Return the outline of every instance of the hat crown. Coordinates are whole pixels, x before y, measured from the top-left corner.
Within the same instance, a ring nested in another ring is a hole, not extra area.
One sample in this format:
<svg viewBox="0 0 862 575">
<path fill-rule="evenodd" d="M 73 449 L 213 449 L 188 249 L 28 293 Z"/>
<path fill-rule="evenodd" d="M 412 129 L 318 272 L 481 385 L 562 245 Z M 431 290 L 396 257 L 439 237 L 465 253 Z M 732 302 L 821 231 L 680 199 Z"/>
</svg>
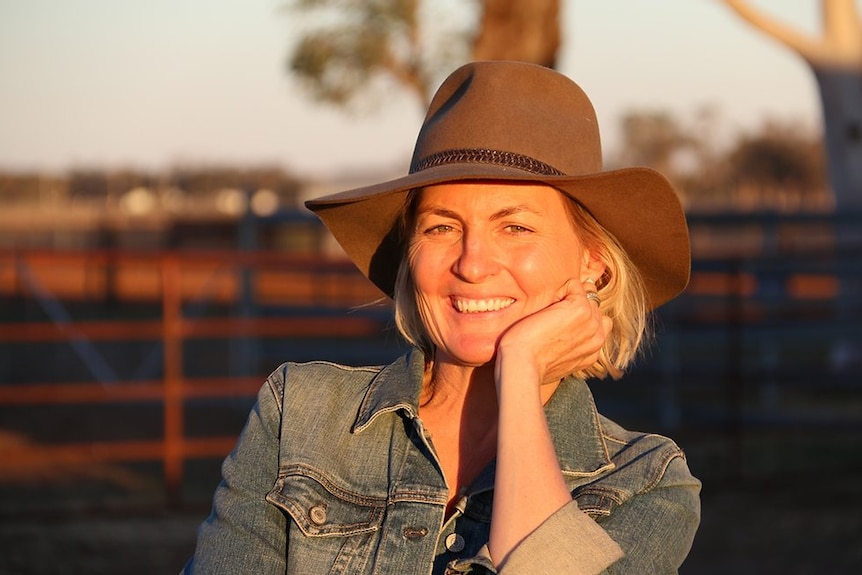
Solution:
<svg viewBox="0 0 862 575">
<path fill-rule="evenodd" d="M 601 172 L 602 164 L 600 136 L 594 108 L 583 90 L 568 78 L 548 68 L 521 62 L 490 61 L 470 63 L 453 72 L 436 91 L 418 136 L 411 164 L 411 173 L 445 163 L 492 163 L 534 173 L 549 175 L 586 175 Z"/>
</svg>

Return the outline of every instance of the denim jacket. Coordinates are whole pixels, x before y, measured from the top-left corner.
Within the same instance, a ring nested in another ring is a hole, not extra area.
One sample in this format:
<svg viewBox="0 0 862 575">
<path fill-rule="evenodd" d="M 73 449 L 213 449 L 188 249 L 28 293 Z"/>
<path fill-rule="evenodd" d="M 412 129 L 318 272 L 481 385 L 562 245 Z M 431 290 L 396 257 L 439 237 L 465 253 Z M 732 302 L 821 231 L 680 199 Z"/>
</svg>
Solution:
<svg viewBox="0 0 862 575">
<path fill-rule="evenodd" d="M 417 414 L 425 358 L 414 350 L 388 366 L 352 368 L 323 362 L 281 365 L 266 381 L 234 450 L 224 462 L 211 514 L 199 528 L 196 552 L 185 568 L 184 573 L 366 574 L 371 575 L 498 573 L 487 553 L 495 471 L 493 461 L 461 496 L 449 518 L 444 515 L 449 492 L 431 443 Z M 568 377 L 545 405 L 546 414 L 564 476 L 573 494 L 573 502 L 561 508 L 518 545 L 499 572 L 505 575 L 544 573 L 579 573 L 648 574 L 675 573 L 687 554 L 699 522 L 699 482 L 690 474 L 682 451 L 669 439 L 656 435 L 629 432 L 598 414 L 586 383 Z"/>
</svg>

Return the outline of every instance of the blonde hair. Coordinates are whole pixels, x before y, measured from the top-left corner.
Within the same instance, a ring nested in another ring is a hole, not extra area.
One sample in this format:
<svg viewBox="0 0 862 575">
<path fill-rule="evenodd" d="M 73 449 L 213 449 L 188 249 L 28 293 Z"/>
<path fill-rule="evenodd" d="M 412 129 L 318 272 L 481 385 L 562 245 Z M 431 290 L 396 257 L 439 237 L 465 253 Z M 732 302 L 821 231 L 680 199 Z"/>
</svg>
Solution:
<svg viewBox="0 0 862 575">
<path fill-rule="evenodd" d="M 616 380 L 637 356 L 643 344 L 651 337 L 646 290 L 640 274 L 616 239 L 577 201 L 563 193 L 575 232 L 583 245 L 605 265 L 605 272 L 596 282 L 596 288 L 601 298 L 601 310 L 614 322 L 600 353 L 596 364 L 574 373 L 576 377 L 584 379 L 591 377 L 604 378 L 609 375 Z M 434 347 L 418 309 L 415 286 L 409 264 L 408 249 L 413 230 L 416 204 L 421 190 L 417 189 L 409 193 L 399 223 L 402 242 L 402 253 L 393 293 L 396 326 L 405 340 L 425 353 L 426 358 L 433 358 Z"/>
</svg>

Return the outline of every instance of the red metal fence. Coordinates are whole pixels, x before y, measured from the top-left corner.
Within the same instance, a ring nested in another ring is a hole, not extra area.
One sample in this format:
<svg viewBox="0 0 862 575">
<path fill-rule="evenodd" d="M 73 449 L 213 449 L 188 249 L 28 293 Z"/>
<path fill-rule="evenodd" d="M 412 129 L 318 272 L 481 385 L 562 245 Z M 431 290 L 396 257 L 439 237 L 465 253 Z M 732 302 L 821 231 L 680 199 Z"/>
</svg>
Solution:
<svg viewBox="0 0 862 575">
<path fill-rule="evenodd" d="M 21 445 L 0 443 L 0 468 L 39 462 L 74 463 L 161 461 L 168 503 L 179 503 L 185 463 L 194 458 L 222 458 L 235 442 L 235 436 L 190 436 L 186 429 L 189 401 L 204 398 L 252 397 L 261 386 L 261 376 L 192 376 L 185 345 L 193 340 L 347 336 L 357 339 L 380 335 L 386 314 L 344 313 L 379 299 L 382 295 L 346 261 L 268 252 L 167 251 L 163 252 L 0 250 L 0 302 L 9 306 L 41 299 L 61 306 L 79 302 L 113 301 L 132 306 L 143 302 L 150 311 L 143 319 L 114 319 L 103 314 L 87 320 L 45 315 L 39 321 L 0 306 L 0 355 L 21 344 L 158 341 L 162 351 L 159 376 L 146 380 L 104 382 L 97 377 L 76 381 L 0 381 L 0 408 L 40 406 L 135 404 L 157 403 L 163 412 L 163 429 L 158 439 Z M 859 378 L 859 287 L 862 280 L 858 243 L 837 242 L 833 229 L 836 221 L 852 231 L 859 229 L 858 219 L 810 218 L 760 220 L 737 217 L 722 221 L 715 218 L 691 221 L 695 257 L 692 280 L 684 296 L 664 308 L 666 336 L 674 340 L 642 372 L 663 402 L 663 424 L 668 426 L 694 412 L 699 421 L 729 421 L 730 436 L 738 437 L 745 417 L 765 415 L 756 421 L 798 421 L 796 411 L 781 412 L 770 389 L 790 390 L 799 397 L 822 397 L 826 388 L 843 404 L 855 400 Z M 215 303 L 221 312 L 193 318 L 189 306 L 199 300 Z M 254 311 L 266 306 L 292 312 L 275 318 Z M 640 413 L 649 408 L 635 392 L 630 400 Z M 749 397 L 758 387 L 765 390 L 759 405 Z M 854 415 L 840 419 L 848 426 L 858 426 Z M 246 303 L 251 312 L 238 314 Z M 829 421 L 836 420 L 830 404 Z M 705 402 L 711 410 L 703 417 Z"/>
<path fill-rule="evenodd" d="M 0 466 L 24 466 L 40 462 L 58 464 L 162 460 L 167 502 L 179 503 L 185 460 L 225 456 L 236 437 L 186 437 L 183 406 L 188 399 L 254 396 L 262 382 L 260 376 L 189 378 L 184 367 L 183 342 L 197 338 L 282 337 L 339 335 L 360 337 L 380 332 L 380 322 L 368 317 L 348 314 L 280 317 L 276 318 L 235 316 L 194 318 L 185 317 L 182 306 L 192 298 L 204 297 L 227 304 L 242 296 L 243 274 L 252 273 L 248 296 L 256 303 L 309 308 L 324 306 L 341 309 L 366 304 L 380 297 L 380 293 L 346 261 L 330 261 L 268 253 L 218 252 L 130 252 L 108 251 L 66 252 L 40 251 L 0 251 L 0 296 L 12 306 L 17 298 L 51 298 L 55 301 L 99 301 L 108 297 L 124 302 L 140 301 L 161 302 L 161 317 L 134 320 L 122 319 L 16 321 L 14 311 L 6 309 L 6 321 L 0 322 L 0 347 L 13 342 L 69 342 L 82 339 L 90 342 L 160 340 L 162 347 L 162 379 L 146 381 L 22 382 L 0 382 L 0 406 L 94 404 L 160 402 L 163 409 L 163 438 L 149 441 L 101 441 L 78 444 L 4 446 Z"/>
</svg>

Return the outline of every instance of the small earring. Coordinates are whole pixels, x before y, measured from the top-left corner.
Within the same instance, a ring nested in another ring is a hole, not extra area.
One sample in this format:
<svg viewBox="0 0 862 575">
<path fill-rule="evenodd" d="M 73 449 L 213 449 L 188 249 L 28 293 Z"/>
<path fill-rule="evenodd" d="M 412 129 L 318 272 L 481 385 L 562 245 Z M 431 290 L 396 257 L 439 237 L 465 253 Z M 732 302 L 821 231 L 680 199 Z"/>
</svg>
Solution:
<svg viewBox="0 0 862 575">
<path fill-rule="evenodd" d="M 589 277 L 585 280 L 585 283 L 589 283 L 590 284 L 595 285 L 595 281 L 593 278 Z"/>
</svg>

